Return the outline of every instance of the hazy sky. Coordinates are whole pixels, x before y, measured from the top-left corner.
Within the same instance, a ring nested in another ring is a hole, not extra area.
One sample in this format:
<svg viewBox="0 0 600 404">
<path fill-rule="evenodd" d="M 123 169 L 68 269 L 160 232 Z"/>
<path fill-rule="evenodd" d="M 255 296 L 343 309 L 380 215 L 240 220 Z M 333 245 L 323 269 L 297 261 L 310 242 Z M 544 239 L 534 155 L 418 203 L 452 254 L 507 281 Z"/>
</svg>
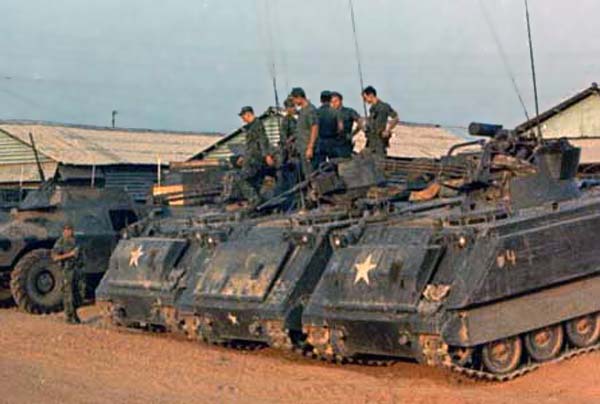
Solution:
<svg viewBox="0 0 600 404">
<path fill-rule="evenodd" d="M 358 77 L 347 0 L 14 0 L 0 1 L 0 117 L 109 125 L 111 110 L 118 109 L 118 126 L 226 132 L 240 125 L 237 113 L 242 105 L 251 104 L 259 111 L 274 103 L 268 64 L 275 59 L 281 98 L 294 86 L 303 86 L 316 103 L 320 89 L 337 89 L 345 94 L 347 104 L 360 108 Z M 472 120 L 500 122 L 510 126 L 523 121 L 523 114 L 482 11 L 481 1 L 489 12 L 531 113 L 533 109 L 523 0 L 354 0 L 366 83 L 377 87 L 382 98 L 394 105 L 404 120 L 465 126 Z M 600 78 L 600 29 L 594 16 L 600 15 L 600 0 L 530 0 L 542 107 L 548 107 Z"/>
</svg>

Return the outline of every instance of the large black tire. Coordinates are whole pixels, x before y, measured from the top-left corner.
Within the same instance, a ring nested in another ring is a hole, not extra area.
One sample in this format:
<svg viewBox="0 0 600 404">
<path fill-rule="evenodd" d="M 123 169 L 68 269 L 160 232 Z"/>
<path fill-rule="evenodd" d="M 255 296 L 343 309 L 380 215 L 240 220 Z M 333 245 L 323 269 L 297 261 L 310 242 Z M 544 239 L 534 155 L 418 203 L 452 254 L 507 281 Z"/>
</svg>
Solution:
<svg viewBox="0 0 600 404">
<path fill-rule="evenodd" d="M 62 281 L 63 277 L 62 272 L 59 266 L 52 262 L 50 255 L 50 250 L 44 249 L 38 249 L 25 254 L 17 263 L 12 272 L 10 285 L 13 298 L 18 307 L 27 312 L 34 314 L 45 314 L 60 311 L 62 308 Z"/>
<path fill-rule="evenodd" d="M 0 291 L 0 308 L 2 308 L 9 307 L 14 305 L 14 302 L 12 297 L 11 290 L 8 288 L 1 288 Z"/>
</svg>

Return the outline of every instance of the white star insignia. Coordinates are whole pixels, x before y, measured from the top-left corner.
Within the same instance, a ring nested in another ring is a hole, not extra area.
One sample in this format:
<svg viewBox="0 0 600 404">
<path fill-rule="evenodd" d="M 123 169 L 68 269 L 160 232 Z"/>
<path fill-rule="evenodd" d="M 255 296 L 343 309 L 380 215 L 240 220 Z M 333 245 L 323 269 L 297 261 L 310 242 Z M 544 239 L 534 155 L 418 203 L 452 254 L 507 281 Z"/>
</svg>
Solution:
<svg viewBox="0 0 600 404">
<path fill-rule="evenodd" d="M 236 316 L 231 313 L 229 313 L 227 317 L 230 322 L 234 325 L 238 325 L 238 321 Z"/>
<path fill-rule="evenodd" d="M 142 251 L 142 247 L 141 244 L 138 248 L 131 250 L 130 255 L 129 264 L 130 268 L 131 266 L 138 267 L 140 257 L 144 255 L 144 252 Z"/>
<path fill-rule="evenodd" d="M 355 281 L 354 279 L 354 284 L 356 284 L 362 280 L 368 285 L 370 284 L 369 276 L 369 272 L 378 266 L 372 261 L 372 254 L 369 254 L 367 258 L 366 258 L 364 262 L 355 264 L 356 271 Z"/>
</svg>

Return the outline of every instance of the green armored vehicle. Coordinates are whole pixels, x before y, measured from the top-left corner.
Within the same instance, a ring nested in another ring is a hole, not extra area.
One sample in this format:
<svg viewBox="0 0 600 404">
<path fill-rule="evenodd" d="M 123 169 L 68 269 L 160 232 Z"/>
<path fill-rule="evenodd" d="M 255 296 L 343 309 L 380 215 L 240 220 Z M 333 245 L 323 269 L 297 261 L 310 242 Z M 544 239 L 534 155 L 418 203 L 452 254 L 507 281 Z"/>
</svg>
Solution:
<svg viewBox="0 0 600 404">
<path fill-rule="evenodd" d="M 11 212 L 9 220 L 0 225 L 0 304 L 5 305 L 16 303 L 19 308 L 31 313 L 47 313 L 60 310 L 62 304 L 61 283 L 62 276 L 58 266 L 50 261 L 50 249 L 61 234 L 63 225 L 68 222 L 74 225 L 76 238 L 81 247 L 85 262 L 82 270 L 87 288 L 93 291 L 105 270 L 110 256 L 120 236 L 120 231 L 129 224 L 138 220 L 139 210 L 125 192 L 115 189 L 60 185 L 49 182 L 37 190 L 31 191 L 21 203 Z"/>
<path fill-rule="evenodd" d="M 600 194 L 594 190 L 581 192 L 575 179 L 580 151 L 565 140 L 541 141 L 495 128 L 495 137 L 485 146 L 477 171 L 459 187 L 462 197 L 460 205 L 451 209 L 444 208 L 410 216 L 390 217 L 387 221 L 365 225 L 359 236 L 348 237 L 343 231 L 333 236 L 345 241 L 338 245 L 304 311 L 302 322 L 307 341 L 318 355 L 337 361 L 351 361 L 363 358 L 412 358 L 422 363 L 447 367 L 471 376 L 496 380 L 507 380 L 536 368 L 543 362 L 561 359 L 597 347 L 600 335 L 600 254 L 600 243 L 595 235 L 600 227 Z"/>
</svg>

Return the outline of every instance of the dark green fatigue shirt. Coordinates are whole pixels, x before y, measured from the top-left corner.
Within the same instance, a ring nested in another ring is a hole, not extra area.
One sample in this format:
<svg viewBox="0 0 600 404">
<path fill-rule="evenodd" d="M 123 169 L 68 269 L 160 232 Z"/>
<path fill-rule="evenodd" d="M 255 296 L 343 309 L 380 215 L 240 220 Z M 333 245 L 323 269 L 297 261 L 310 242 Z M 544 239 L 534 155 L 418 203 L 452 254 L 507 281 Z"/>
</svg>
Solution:
<svg viewBox="0 0 600 404">
<path fill-rule="evenodd" d="M 55 243 L 53 247 L 52 252 L 57 255 L 65 254 L 75 249 L 76 249 L 80 249 L 74 237 L 68 239 L 61 236 Z M 80 264 L 80 255 L 79 250 L 78 251 L 75 257 L 65 260 L 58 262 L 62 267 L 66 269 L 72 269 L 77 268 Z"/>
<path fill-rule="evenodd" d="M 246 132 L 246 143 L 243 169 L 259 169 L 265 165 L 265 157 L 271 153 L 269 141 L 263 124 L 258 118 L 246 125 L 244 129 Z"/>
<path fill-rule="evenodd" d="M 319 140 L 333 139 L 339 136 L 339 132 L 338 131 L 340 122 L 343 120 L 338 110 L 334 109 L 329 104 L 324 104 L 317 110 L 319 129 Z"/>
<path fill-rule="evenodd" d="M 394 109 L 388 104 L 382 101 L 378 101 L 378 102 L 370 107 L 368 120 L 367 124 L 367 131 L 371 134 L 381 136 L 385 130 L 388 122 L 388 118 L 396 118 L 398 115 Z"/>
<path fill-rule="evenodd" d="M 357 111 L 353 109 L 348 107 L 342 106 L 339 110 L 343 124 L 343 132 L 344 136 L 348 139 L 352 139 L 353 124 L 361 118 Z"/>
<path fill-rule="evenodd" d="M 319 121 L 316 108 L 309 102 L 308 105 L 300 109 L 298 117 L 296 132 L 296 139 L 297 149 L 299 153 L 303 156 L 305 152 L 309 142 L 311 133 L 311 129 L 313 125 L 318 125 Z"/>
</svg>

